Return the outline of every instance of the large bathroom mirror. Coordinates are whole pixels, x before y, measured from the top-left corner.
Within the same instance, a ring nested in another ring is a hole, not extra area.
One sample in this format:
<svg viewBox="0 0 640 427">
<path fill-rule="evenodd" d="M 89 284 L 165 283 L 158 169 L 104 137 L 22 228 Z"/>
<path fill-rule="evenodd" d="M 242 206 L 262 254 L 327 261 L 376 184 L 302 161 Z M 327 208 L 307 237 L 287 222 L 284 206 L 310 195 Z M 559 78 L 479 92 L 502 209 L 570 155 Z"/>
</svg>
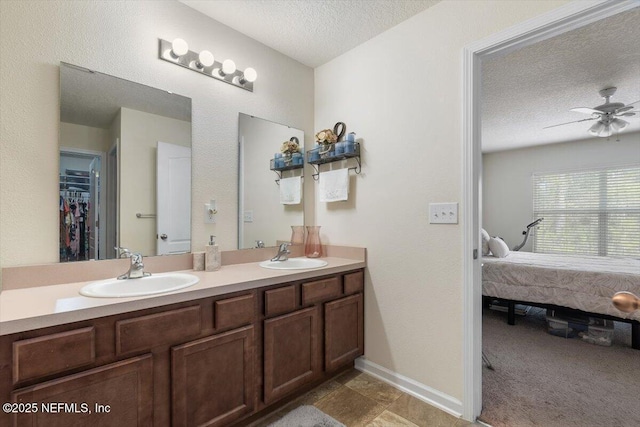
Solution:
<svg viewBox="0 0 640 427">
<path fill-rule="evenodd" d="M 60 215 L 60 262 L 117 258 L 116 245 L 146 255 L 160 255 L 189 252 L 191 247 L 191 99 L 165 91 L 115 77 L 62 62 L 60 68 Z"/>
<path fill-rule="evenodd" d="M 260 245 L 273 246 L 279 241 L 289 241 L 292 233 L 291 226 L 304 225 L 304 216 L 302 188 L 304 149 L 304 131 L 249 115 L 240 113 L 239 118 L 239 233 L 238 245 L 240 249 L 256 247 Z M 297 139 L 299 147 L 299 156 L 294 154 L 295 158 L 287 159 L 286 152 L 281 159 L 283 142 Z M 280 187 L 281 180 L 291 178 L 286 184 L 286 188 Z"/>
</svg>

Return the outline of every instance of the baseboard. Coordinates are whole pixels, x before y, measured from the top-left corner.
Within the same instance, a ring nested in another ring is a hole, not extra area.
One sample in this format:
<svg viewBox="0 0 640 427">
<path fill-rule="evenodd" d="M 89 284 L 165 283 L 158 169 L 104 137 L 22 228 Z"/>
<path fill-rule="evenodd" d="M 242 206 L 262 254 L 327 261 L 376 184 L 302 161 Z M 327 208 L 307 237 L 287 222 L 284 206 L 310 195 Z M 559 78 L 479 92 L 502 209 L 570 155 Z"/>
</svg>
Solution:
<svg viewBox="0 0 640 427">
<path fill-rule="evenodd" d="M 355 368 L 397 388 L 404 392 L 461 419 L 463 410 L 463 406 L 461 401 L 439 391 L 429 387 L 403 375 L 399 374 L 365 359 L 363 356 L 355 360 Z"/>
</svg>

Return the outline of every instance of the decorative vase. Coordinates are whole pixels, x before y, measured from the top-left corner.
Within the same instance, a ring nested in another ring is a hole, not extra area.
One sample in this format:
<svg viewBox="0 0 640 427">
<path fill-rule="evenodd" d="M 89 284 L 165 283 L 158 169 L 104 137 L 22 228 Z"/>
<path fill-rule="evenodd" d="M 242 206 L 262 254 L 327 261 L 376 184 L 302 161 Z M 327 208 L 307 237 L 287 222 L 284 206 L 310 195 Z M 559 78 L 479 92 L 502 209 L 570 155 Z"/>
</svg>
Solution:
<svg viewBox="0 0 640 427">
<path fill-rule="evenodd" d="M 334 147 L 334 144 L 320 144 L 319 150 L 320 158 L 327 158 L 333 156 L 332 151 Z"/>
<path fill-rule="evenodd" d="M 291 226 L 292 232 L 290 243 L 293 244 L 304 244 L 304 226 Z"/>
<path fill-rule="evenodd" d="M 311 258 L 317 258 L 322 256 L 322 246 L 319 233 L 321 226 L 307 226 L 307 235 L 305 243 L 305 256 Z"/>
</svg>

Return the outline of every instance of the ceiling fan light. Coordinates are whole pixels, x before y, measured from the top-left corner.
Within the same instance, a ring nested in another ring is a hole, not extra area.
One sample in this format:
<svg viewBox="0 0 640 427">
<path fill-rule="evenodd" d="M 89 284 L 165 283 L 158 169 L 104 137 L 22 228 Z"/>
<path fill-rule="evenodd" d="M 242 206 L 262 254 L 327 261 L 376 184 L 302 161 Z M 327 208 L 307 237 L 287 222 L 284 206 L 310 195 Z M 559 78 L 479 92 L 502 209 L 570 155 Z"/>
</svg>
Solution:
<svg viewBox="0 0 640 427">
<path fill-rule="evenodd" d="M 598 121 L 593 125 L 591 127 L 588 131 L 591 135 L 597 136 L 601 136 L 600 133 L 601 132 L 604 130 L 605 126 L 602 122 Z"/>
<path fill-rule="evenodd" d="M 603 126 L 603 128 L 598 134 L 599 137 L 609 137 L 612 135 L 613 131 L 612 126 L 608 124 Z"/>
<path fill-rule="evenodd" d="M 619 131 L 625 129 L 628 125 L 629 123 L 623 120 L 615 118 L 611 123 L 611 126 L 614 131 Z"/>
</svg>

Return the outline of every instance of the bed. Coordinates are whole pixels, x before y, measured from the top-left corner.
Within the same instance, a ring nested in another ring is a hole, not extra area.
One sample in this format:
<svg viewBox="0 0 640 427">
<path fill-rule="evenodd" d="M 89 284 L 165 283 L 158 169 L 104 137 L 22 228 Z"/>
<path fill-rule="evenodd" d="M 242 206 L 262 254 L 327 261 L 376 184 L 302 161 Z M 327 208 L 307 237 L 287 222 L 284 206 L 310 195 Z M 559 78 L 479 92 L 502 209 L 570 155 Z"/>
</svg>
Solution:
<svg viewBox="0 0 640 427">
<path fill-rule="evenodd" d="M 640 350 L 640 309 L 630 313 L 624 313 L 613 306 L 610 299 L 617 291 L 628 291 L 640 296 L 640 263 L 639 259 L 531 253 L 527 252 L 510 252 L 506 258 L 483 257 L 483 296 L 507 302 L 509 308 L 508 317 L 509 324 L 515 324 L 514 304 L 523 304 L 549 308 L 570 308 L 593 316 L 632 323 L 632 347 Z"/>
</svg>

